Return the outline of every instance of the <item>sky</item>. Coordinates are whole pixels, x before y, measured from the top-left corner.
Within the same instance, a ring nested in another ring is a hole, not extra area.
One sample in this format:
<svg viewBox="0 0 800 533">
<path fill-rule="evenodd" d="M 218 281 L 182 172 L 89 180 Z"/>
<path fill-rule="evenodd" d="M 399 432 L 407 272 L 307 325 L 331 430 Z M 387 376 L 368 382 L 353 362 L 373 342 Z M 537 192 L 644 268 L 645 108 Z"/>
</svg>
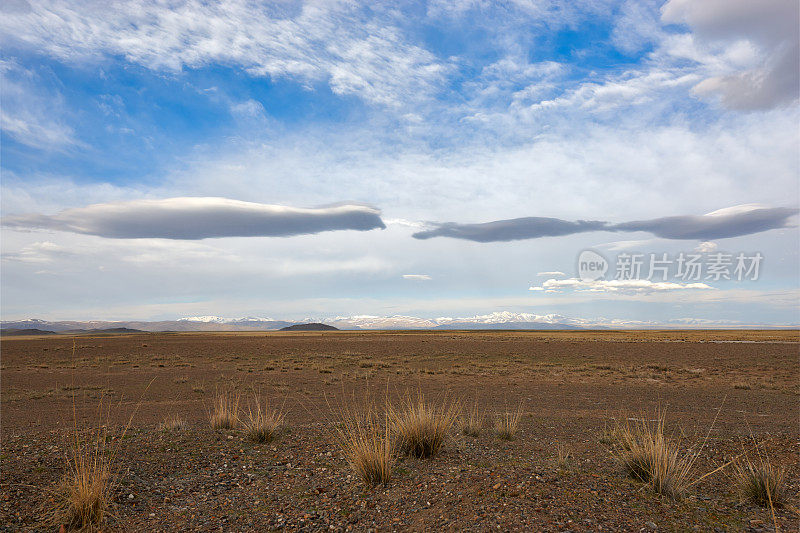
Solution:
<svg viewBox="0 0 800 533">
<path fill-rule="evenodd" d="M 543 1 L 360 2 L 39 1 L 5 0 L 1 13 L 0 191 L 1 225 L 0 314 L 3 320 L 160 320 L 203 315 L 289 319 L 355 317 L 362 321 L 477 317 L 481 320 L 535 320 L 602 325 L 800 325 L 800 233 L 797 227 L 800 198 L 798 3 L 794 0 Z M 607 262 L 603 276 L 588 275 L 578 259 L 586 249 Z M 678 274 L 691 255 L 702 268 L 699 278 Z M 622 266 L 643 264 L 635 274 Z"/>
</svg>

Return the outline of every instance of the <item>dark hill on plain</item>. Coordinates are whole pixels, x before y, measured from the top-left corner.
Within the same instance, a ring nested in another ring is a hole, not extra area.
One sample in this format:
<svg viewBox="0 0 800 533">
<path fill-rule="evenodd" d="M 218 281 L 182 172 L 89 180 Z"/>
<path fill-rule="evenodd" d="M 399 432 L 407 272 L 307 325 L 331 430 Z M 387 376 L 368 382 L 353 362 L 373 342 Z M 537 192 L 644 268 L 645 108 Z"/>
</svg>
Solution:
<svg viewBox="0 0 800 533">
<path fill-rule="evenodd" d="M 280 331 L 337 331 L 340 329 L 326 324 L 318 323 L 308 323 L 304 324 L 297 324 L 281 328 Z"/>
<path fill-rule="evenodd" d="M 5 336 L 14 336 L 37 335 L 53 335 L 57 332 L 47 330 L 43 330 L 34 328 L 27 328 L 25 329 L 4 329 L 0 330 L 0 335 Z"/>
<path fill-rule="evenodd" d="M 147 333 L 146 331 L 124 327 L 118 327 L 116 328 L 104 328 L 82 329 L 74 329 L 61 331 L 59 333 L 67 335 L 72 334 L 86 335 L 93 334 L 115 334 L 138 333 Z"/>
</svg>

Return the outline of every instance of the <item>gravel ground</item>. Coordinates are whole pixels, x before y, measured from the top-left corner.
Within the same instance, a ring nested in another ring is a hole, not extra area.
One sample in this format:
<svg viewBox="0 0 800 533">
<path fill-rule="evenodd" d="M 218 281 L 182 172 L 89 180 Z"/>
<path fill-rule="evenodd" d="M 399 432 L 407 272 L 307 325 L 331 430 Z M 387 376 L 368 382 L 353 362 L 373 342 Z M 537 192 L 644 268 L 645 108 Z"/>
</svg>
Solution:
<svg viewBox="0 0 800 533">
<path fill-rule="evenodd" d="M 770 511 L 740 502 L 725 470 L 698 482 L 680 502 L 657 496 L 640 483 L 624 477 L 599 436 L 614 418 L 666 408 L 669 429 L 684 431 L 683 450 L 699 444 L 720 410 L 693 474 L 698 477 L 740 453 L 750 436 L 766 442 L 772 462 L 787 467 L 790 499 L 775 515 L 781 532 L 798 530 L 798 509 L 797 336 L 720 346 L 680 332 L 673 337 L 635 342 L 628 337 L 559 337 L 560 333 L 532 335 L 511 334 L 446 333 L 401 337 L 391 333 L 318 336 L 221 335 L 165 335 L 80 338 L 76 356 L 71 356 L 71 339 L 2 340 L 3 367 L 0 531 L 57 531 L 40 522 L 51 491 L 63 474 L 72 426 L 87 427 L 106 419 L 117 466 L 112 515 L 106 529 L 114 531 L 388 531 L 425 530 L 470 531 L 773 531 Z M 372 398 L 423 389 L 429 399 L 448 395 L 469 404 L 476 399 L 492 415 L 521 404 L 524 413 L 516 439 L 504 442 L 487 430 L 472 438 L 453 431 L 441 454 L 430 459 L 395 458 L 391 484 L 370 489 L 353 476 L 334 439 L 335 406 L 372 394 Z M 216 386 L 260 389 L 286 410 L 286 425 L 271 444 L 252 444 L 239 430 L 215 431 L 205 420 Z M 179 413 L 190 422 L 186 430 L 162 431 L 156 426 L 168 413 Z M 573 456 L 565 466 L 556 464 L 559 445 Z M 138 406 L 132 427 L 123 436 L 121 428 Z M 111 411 L 98 416 L 100 399 Z"/>
</svg>

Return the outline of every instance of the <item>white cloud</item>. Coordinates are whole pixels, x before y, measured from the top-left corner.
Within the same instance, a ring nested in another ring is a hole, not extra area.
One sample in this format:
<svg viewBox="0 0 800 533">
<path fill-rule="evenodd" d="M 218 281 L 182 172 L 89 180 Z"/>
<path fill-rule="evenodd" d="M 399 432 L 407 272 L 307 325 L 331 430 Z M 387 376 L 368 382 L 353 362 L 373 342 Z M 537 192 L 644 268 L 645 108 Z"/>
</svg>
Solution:
<svg viewBox="0 0 800 533">
<path fill-rule="evenodd" d="M 442 64 L 427 50 L 409 43 L 391 21 L 391 11 L 385 14 L 377 4 L 368 15 L 358 4 L 336 1 L 295 5 L 235 0 L 221 4 L 196 0 L 166 3 L 148 0 L 110 2 L 53 0 L 28 4 L 28 9 L 6 9 L 0 19 L 2 43 L 29 47 L 67 62 L 79 62 L 103 57 L 120 56 L 154 70 L 179 71 L 184 68 L 200 68 L 209 64 L 235 65 L 255 75 L 296 79 L 309 86 L 320 82 L 328 84 L 334 93 L 359 96 L 369 102 L 391 106 L 426 98 L 437 90 L 448 67 Z"/>
<path fill-rule="evenodd" d="M 405 274 L 401 276 L 405 279 L 419 281 L 427 281 L 432 279 L 432 277 L 428 275 L 420 274 Z"/>
<path fill-rule="evenodd" d="M 236 115 L 252 118 L 256 118 L 263 117 L 265 110 L 263 106 L 260 102 L 250 99 L 242 102 L 238 102 L 231 105 L 231 111 Z"/>
<path fill-rule="evenodd" d="M 76 138 L 73 128 L 68 125 L 64 117 L 63 97 L 56 91 L 43 89 L 43 78 L 32 71 L 23 68 L 12 60 L 0 60 L 0 79 L 2 79 L 2 106 L 0 106 L 0 126 L 4 133 L 21 143 L 35 148 L 59 151 L 72 146 L 82 145 Z"/>
<path fill-rule="evenodd" d="M 694 250 L 701 253 L 709 253 L 715 251 L 717 248 L 717 243 L 708 241 L 704 241 L 699 244 Z"/>
<path fill-rule="evenodd" d="M 565 290 L 584 292 L 596 292 L 635 294 L 687 290 L 710 290 L 714 288 L 704 283 L 691 283 L 685 284 L 670 282 L 655 282 L 645 279 L 615 280 L 599 280 L 589 281 L 576 278 L 566 279 L 549 279 L 540 286 L 533 286 L 528 290 L 550 292 L 559 292 Z"/>
<path fill-rule="evenodd" d="M 562 272 L 558 271 L 546 271 L 544 272 L 539 272 L 538 271 L 537 276 L 548 276 L 553 277 L 557 276 L 562 277 L 566 276 L 566 274 Z"/>
<path fill-rule="evenodd" d="M 683 87 L 688 87 L 698 82 L 700 78 L 697 74 L 684 72 L 683 70 L 675 69 L 668 70 L 659 68 L 644 71 L 634 70 L 612 77 L 602 82 L 587 82 L 554 99 L 540 101 L 531 105 L 526 111 L 533 111 L 563 107 L 573 107 L 595 112 L 607 111 L 618 106 L 637 106 L 653 102 L 663 91 Z"/>
<path fill-rule="evenodd" d="M 635 249 L 640 249 L 654 241 L 654 239 L 645 239 L 643 240 L 635 240 L 615 241 L 607 243 L 598 244 L 597 247 L 609 250 L 610 251 L 615 251 Z"/>
<path fill-rule="evenodd" d="M 49 241 L 39 241 L 25 246 L 17 252 L 3 252 L 2 259 L 8 261 L 14 261 L 24 263 L 49 263 L 56 259 L 72 255 L 73 252 L 67 248 Z"/>
</svg>

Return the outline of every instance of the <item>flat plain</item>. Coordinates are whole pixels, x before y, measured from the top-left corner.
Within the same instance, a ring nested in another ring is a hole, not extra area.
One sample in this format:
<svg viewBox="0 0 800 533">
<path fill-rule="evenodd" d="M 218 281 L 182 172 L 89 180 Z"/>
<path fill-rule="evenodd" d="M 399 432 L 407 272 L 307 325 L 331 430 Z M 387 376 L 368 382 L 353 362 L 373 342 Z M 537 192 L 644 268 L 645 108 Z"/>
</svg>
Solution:
<svg viewBox="0 0 800 533">
<path fill-rule="evenodd" d="M 3 338 L 2 342 L 2 431 L 0 531 L 57 531 L 43 524 L 52 492 L 64 474 L 74 435 L 105 424 L 116 468 L 109 531 L 265 531 L 274 530 L 343 531 L 437 530 L 454 531 L 771 531 L 775 522 L 781 531 L 797 530 L 800 482 L 798 414 L 800 331 L 457 331 L 174 333 Z M 522 409 L 519 430 L 512 440 L 500 440 L 488 427 L 475 438 L 453 428 L 440 454 L 427 460 L 396 456 L 389 485 L 366 486 L 350 469 L 337 444 L 334 429 L 341 406 L 385 405 L 421 392 L 430 402 L 458 401 L 465 410 L 477 404 L 489 421 L 505 412 Z M 774 511 L 739 500 L 728 467 L 695 482 L 681 500 L 660 496 L 622 473 L 603 435 L 611 428 L 632 419 L 653 417 L 665 413 L 667 430 L 684 451 L 698 452 L 692 474 L 697 479 L 741 454 L 766 454 L 770 462 L 786 469 L 788 500 Z M 238 390 L 243 408 L 256 393 L 285 411 L 284 426 L 274 441 L 262 444 L 250 442 L 241 430 L 213 430 L 207 418 L 217 391 Z M 167 431 L 158 428 L 168 414 L 185 418 L 188 427 Z"/>
</svg>

